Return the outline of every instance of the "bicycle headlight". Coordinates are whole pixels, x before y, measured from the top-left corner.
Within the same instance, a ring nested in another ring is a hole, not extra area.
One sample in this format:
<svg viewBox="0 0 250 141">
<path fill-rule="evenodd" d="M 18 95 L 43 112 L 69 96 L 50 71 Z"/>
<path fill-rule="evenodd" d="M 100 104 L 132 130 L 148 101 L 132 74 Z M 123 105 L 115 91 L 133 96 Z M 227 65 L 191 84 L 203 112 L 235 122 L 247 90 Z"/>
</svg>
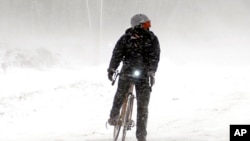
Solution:
<svg viewBox="0 0 250 141">
<path fill-rule="evenodd" d="M 139 70 L 135 70 L 133 73 L 134 78 L 135 77 L 139 77 L 141 73 Z"/>
</svg>

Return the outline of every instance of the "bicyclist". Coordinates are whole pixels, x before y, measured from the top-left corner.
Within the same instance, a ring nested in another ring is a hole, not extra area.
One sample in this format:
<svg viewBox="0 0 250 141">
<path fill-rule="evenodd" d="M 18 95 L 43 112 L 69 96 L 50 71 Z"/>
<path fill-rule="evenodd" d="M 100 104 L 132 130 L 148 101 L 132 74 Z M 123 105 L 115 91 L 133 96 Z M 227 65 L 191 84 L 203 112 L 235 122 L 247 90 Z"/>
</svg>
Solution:
<svg viewBox="0 0 250 141">
<path fill-rule="evenodd" d="M 122 35 L 115 45 L 108 69 L 108 78 L 112 81 L 114 72 L 118 67 L 121 62 L 123 62 L 118 83 L 117 91 L 114 97 L 113 105 L 110 113 L 110 117 L 108 121 L 109 125 L 115 125 L 117 120 L 122 103 L 129 88 L 130 84 L 131 76 L 134 70 L 139 71 L 140 76 L 136 79 L 135 83 L 135 87 L 137 100 L 137 111 L 136 136 L 139 141 L 146 141 L 147 132 L 148 106 L 150 97 L 151 89 L 150 83 L 148 78 L 152 79 L 151 80 L 151 85 L 155 84 L 154 83 L 155 72 L 156 72 L 160 58 L 160 47 L 158 39 L 156 35 L 149 29 L 151 26 L 151 21 L 146 15 L 142 14 L 135 14 L 131 19 L 131 27 L 127 29 L 124 35 Z"/>
</svg>

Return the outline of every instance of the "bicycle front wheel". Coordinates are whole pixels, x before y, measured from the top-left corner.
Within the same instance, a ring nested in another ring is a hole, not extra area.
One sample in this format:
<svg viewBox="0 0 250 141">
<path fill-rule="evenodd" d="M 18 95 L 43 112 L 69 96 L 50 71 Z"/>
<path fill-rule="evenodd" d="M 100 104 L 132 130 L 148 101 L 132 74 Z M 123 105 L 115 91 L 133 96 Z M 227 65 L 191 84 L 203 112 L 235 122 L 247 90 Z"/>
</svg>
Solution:
<svg viewBox="0 0 250 141">
<path fill-rule="evenodd" d="M 113 141 L 117 141 L 117 140 L 119 136 L 120 131 L 122 124 L 122 120 L 120 116 L 119 119 L 117 121 L 116 125 L 114 126 L 113 137 Z"/>
<path fill-rule="evenodd" d="M 128 131 L 130 127 L 129 127 L 131 123 L 132 119 L 131 121 L 133 106 L 133 95 L 129 95 L 128 97 L 128 101 L 125 114 L 124 119 L 123 130 L 122 141 L 125 141 L 127 129 Z"/>
</svg>

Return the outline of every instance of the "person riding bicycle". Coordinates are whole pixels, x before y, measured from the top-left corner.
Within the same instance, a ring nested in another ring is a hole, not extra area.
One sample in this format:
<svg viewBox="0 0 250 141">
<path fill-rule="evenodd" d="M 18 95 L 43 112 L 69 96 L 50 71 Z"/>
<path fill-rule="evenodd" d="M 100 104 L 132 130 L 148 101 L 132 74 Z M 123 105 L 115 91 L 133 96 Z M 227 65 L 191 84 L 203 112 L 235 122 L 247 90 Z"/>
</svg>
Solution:
<svg viewBox="0 0 250 141">
<path fill-rule="evenodd" d="M 158 63 L 160 59 L 160 47 L 158 39 L 156 35 L 148 29 L 151 27 L 151 21 L 146 15 L 142 14 L 135 14 L 131 19 L 131 27 L 126 30 L 125 34 L 121 36 L 114 47 L 112 55 L 108 69 L 107 68 L 109 81 L 113 81 L 113 76 L 120 63 L 123 62 L 118 82 L 118 87 L 116 93 L 114 97 L 113 104 L 108 121 L 109 125 L 115 125 L 123 102 L 129 89 L 131 81 L 131 76 L 133 71 L 137 70 L 140 75 L 134 83 L 136 92 L 137 104 L 137 113 L 136 132 L 136 136 L 139 141 L 146 141 L 147 131 L 148 108 L 150 97 L 151 87 L 154 83 L 155 72 L 157 71 Z M 148 81 L 151 80 L 151 82 Z"/>
</svg>

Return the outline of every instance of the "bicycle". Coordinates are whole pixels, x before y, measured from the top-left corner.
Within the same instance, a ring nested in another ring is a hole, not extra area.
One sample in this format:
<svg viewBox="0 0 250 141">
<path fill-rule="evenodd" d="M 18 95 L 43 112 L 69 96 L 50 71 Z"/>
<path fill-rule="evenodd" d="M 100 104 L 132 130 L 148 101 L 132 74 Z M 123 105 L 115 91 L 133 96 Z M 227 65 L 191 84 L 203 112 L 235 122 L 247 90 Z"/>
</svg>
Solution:
<svg viewBox="0 0 250 141">
<path fill-rule="evenodd" d="M 120 110 L 120 114 L 119 114 L 118 118 L 114 127 L 113 136 L 113 141 L 117 141 L 119 137 L 119 134 L 121 130 L 121 128 L 123 128 L 122 131 L 122 138 L 121 136 L 122 141 L 125 141 L 126 135 L 127 130 L 131 130 L 135 125 L 135 123 L 132 119 L 133 107 L 135 97 L 136 98 L 134 94 L 133 95 L 133 91 L 135 84 L 135 80 L 141 77 L 139 76 L 141 75 L 139 70 L 135 70 L 134 69 L 133 74 L 127 75 L 129 74 L 126 74 L 128 77 L 132 79 L 128 92 L 125 97 L 125 99 Z M 112 86 L 113 85 L 114 85 L 116 81 L 117 78 L 120 74 L 118 70 L 117 69 L 113 76 Z M 148 77 L 147 82 L 148 80 L 150 87 L 150 91 L 152 87 L 154 82 L 154 78 Z"/>
<path fill-rule="evenodd" d="M 126 97 L 122 105 L 119 116 L 116 123 L 114 127 L 113 136 L 113 141 L 117 141 L 119 134 L 121 130 L 121 128 L 123 128 L 122 137 L 122 141 L 125 141 L 126 135 L 127 130 L 131 130 L 135 125 L 134 121 L 132 119 L 133 108 L 134 100 L 135 97 L 133 93 L 134 83 L 131 83 L 130 86 L 128 93 L 127 92 Z M 112 82 L 112 85 L 114 85 L 116 80 L 118 76 L 119 75 L 120 75 L 118 70 L 117 70 L 114 75 L 114 78 Z"/>
</svg>

